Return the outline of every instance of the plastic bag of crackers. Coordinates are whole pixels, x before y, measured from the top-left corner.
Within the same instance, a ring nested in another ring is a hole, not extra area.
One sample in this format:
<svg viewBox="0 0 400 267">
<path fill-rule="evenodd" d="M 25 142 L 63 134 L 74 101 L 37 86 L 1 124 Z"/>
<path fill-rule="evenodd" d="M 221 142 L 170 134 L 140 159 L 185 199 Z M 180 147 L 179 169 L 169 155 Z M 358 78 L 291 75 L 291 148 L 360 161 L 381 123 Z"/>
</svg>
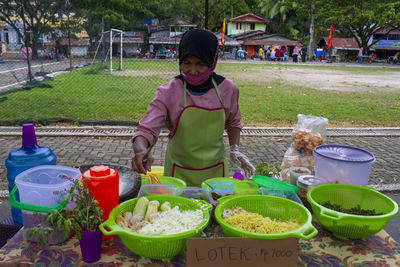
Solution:
<svg viewBox="0 0 400 267">
<path fill-rule="evenodd" d="M 283 180 L 290 183 L 290 178 L 289 167 L 305 167 L 314 172 L 314 159 L 312 154 L 315 147 L 323 144 L 326 139 L 326 126 L 328 123 L 328 118 L 318 117 L 309 115 L 297 114 L 298 121 L 292 132 L 292 143 L 285 153 L 281 166 L 281 175 Z"/>
</svg>

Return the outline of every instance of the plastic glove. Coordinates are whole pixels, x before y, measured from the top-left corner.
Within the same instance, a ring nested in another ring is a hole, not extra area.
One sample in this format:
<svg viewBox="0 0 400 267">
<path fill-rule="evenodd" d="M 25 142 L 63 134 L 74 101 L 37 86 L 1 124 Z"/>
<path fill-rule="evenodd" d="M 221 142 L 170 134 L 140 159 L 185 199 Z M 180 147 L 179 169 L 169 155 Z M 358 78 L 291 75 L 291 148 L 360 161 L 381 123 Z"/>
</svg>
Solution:
<svg viewBox="0 0 400 267">
<path fill-rule="evenodd" d="M 243 170 L 244 178 L 247 179 L 251 178 L 254 175 L 255 171 L 255 167 L 251 164 L 249 158 L 248 160 L 247 156 L 240 152 L 239 151 L 239 147 L 237 144 L 233 144 L 235 145 L 230 146 L 230 160 L 231 164 Z"/>
</svg>

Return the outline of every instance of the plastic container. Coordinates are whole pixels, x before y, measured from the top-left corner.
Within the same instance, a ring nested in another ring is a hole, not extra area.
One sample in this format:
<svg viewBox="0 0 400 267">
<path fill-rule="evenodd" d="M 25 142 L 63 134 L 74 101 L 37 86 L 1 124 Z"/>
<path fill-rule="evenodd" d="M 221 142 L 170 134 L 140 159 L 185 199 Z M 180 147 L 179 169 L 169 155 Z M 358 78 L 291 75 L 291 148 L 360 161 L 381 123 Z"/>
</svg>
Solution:
<svg viewBox="0 0 400 267">
<path fill-rule="evenodd" d="M 174 177 L 162 176 L 157 176 L 157 177 L 161 183 L 162 184 L 169 184 L 174 185 L 175 188 L 184 188 L 186 187 L 186 183 L 182 179 Z M 143 178 L 142 176 L 142 185 L 147 184 L 149 184 L 149 179 L 147 178 Z M 154 181 L 153 182 L 154 184 Z"/>
<path fill-rule="evenodd" d="M 102 165 L 94 166 L 82 174 L 82 179 L 88 186 L 91 191 L 94 198 L 99 202 L 98 205 L 103 211 L 103 220 L 106 221 L 111 211 L 111 210 L 119 204 L 119 175 L 117 171 L 107 166 Z M 103 240 L 108 237 L 103 236 Z"/>
<path fill-rule="evenodd" d="M 390 198 L 374 189 L 365 186 L 355 185 L 333 184 L 325 184 L 313 188 L 307 193 L 307 198 L 312 207 L 314 215 L 323 227 L 331 232 L 337 237 L 345 239 L 348 238 L 356 239 L 363 238 L 376 234 L 385 227 L 389 220 L 397 215 L 398 211 L 398 204 Z M 360 206 L 360 209 L 369 210 L 375 210 L 375 213 L 383 213 L 383 215 L 369 216 L 356 215 L 337 211 L 325 207 L 322 205 L 328 201 L 332 204 L 341 206 L 344 209 L 349 209 Z"/>
<path fill-rule="evenodd" d="M 315 167 L 315 175 L 323 178 L 329 183 L 353 184 L 356 185 L 368 185 L 369 176 L 372 166 L 375 161 L 375 158 L 373 154 L 365 150 L 358 148 L 349 146 L 337 145 L 323 145 L 315 148 L 313 152 Z"/>
<path fill-rule="evenodd" d="M 18 188 L 20 198 L 20 202 L 32 205 L 45 206 L 53 206 L 59 204 L 62 200 L 67 198 L 69 191 L 75 180 L 81 178 L 81 171 L 72 167 L 56 165 L 43 165 L 41 166 L 33 167 L 21 173 L 16 177 L 15 182 Z"/>
<path fill-rule="evenodd" d="M 222 197 L 226 195 L 233 195 L 234 193 L 234 186 L 232 182 L 224 181 L 211 181 L 207 184 L 209 185 L 209 189 L 211 193 L 215 193 L 221 196 Z"/>
<path fill-rule="evenodd" d="M 233 178 L 222 177 L 219 177 L 215 178 L 211 178 L 204 181 L 201 185 L 202 189 L 203 188 L 209 189 L 208 183 L 215 181 L 222 181 L 229 182 L 233 183 L 234 187 L 234 192 L 233 192 L 235 195 L 258 194 L 258 190 L 259 186 L 252 180 L 240 180 Z"/>
<path fill-rule="evenodd" d="M 5 161 L 5 165 L 7 169 L 7 173 L 8 185 L 9 192 L 11 192 L 15 185 L 15 180 L 18 174 L 33 167 L 41 165 L 56 165 L 56 157 L 50 148 L 45 146 L 38 146 L 35 131 L 33 124 L 23 124 L 22 129 L 22 147 L 14 150 L 9 153 L 8 157 Z M 21 210 L 12 207 L 11 210 L 12 217 L 15 223 L 15 224 L 22 225 L 23 221 Z M 17 192 L 16 199 L 19 202 L 19 195 Z"/>
<path fill-rule="evenodd" d="M 311 224 L 312 217 L 309 211 L 303 206 L 293 201 L 279 197 L 264 195 L 245 195 L 243 196 L 231 196 L 224 199 L 219 203 L 215 210 L 215 218 L 220 225 L 226 237 L 240 237 L 262 239 L 279 239 L 291 237 L 306 239 L 310 239 L 318 233 L 317 229 Z M 221 217 L 224 210 L 236 206 L 241 207 L 249 212 L 257 213 L 265 217 L 269 217 L 273 219 L 286 221 L 292 218 L 299 220 L 300 227 L 291 231 L 282 233 L 270 234 L 255 233 L 239 229 L 225 222 L 225 220 Z"/>
<path fill-rule="evenodd" d="M 289 168 L 290 178 L 290 183 L 294 185 L 297 185 L 297 180 L 300 176 L 305 175 L 310 175 L 312 174 L 310 170 L 308 168 L 299 166 L 300 167 L 296 167 L 294 166 Z"/>
<path fill-rule="evenodd" d="M 53 209 L 61 209 L 65 207 L 70 189 L 73 185 L 75 181 L 81 177 L 81 171 L 72 167 L 53 165 L 42 165 L 27 170 L 19 174 L 16 178 L 15 182 L 19 192 L 21 202 L 15 201 L 15 194 L 16 188 L 12 189 L 9 200 L 12 206 L 22 210 L 22 215 L 24 227 L 27 231 L 27 239 L 37 243 L 37 237 L 29 237 L 29 229 L 34 227 L 40 224 L 44 226 L 48 225 L 45 221 L 48 212 Z M 63 233 L 63 229 L 50 234 L 48 240 L 49 244 L 55 244 L 60 243 L 67 239 Z"/>
<path fill-rule="evenodd" d="M 142 196 L 153 195 L 163 194 L 166 195 L 174 195 L 175 193 L 175 189 L 174 185 L 170 184 L 145 184 L 143 185 L 142 185 L 138 193 L 138 197 Z"/>
<path fill-rule="evenodd" d="M 204 188 L 190 187 L 188 188 L 175 188 L 175 195 L 187 198 L 196 199 L 198 199 L 206 201 L 209 203 L 211 203 L 211 199 L 210 194 L 208 190 Z"/>
<path fill-rule="evenodd" d="M 308 202 L 307 198 L 307 194 L 310 189 L 316 186 L 321 185 L 326 183 L 327 182 L 318 177 L 311 175 L 301 175 L 297 180 L 298 194 L 300 198 L 303 203 L 310 211 L 312 210 L 311 206 Z"/>
<path fill-rule="evenodd" d="M 172 195 L 151 195 L 147 197 L 150 200 L 158 200 L 161 204 L 167 201 L 171 203 L 171 207 L 179 206 L 179 210 L 192 210 L 201 209 L 203 213 L 203 222 L 194 229 L 182 233 L 167 235 L 149 235 L 139 234 L 122 228 L 116 224 L 116 219 L 117 215 L 122 215 L 128 211 L 132 211 L 137 202 L 138 198 L 132 199 L 125 202 L 114 208 L 110 215 L 108 220 L 100 225 L 99 227 L 103 234 L 110 235 L 118 235 L 125 246 L 134 253 L 144 258 L 157 259 L 168 261 L 183 253 L 186 249 L 186 242 L 188 238 L 192 238 L 199 237 L 209 222 L 209 211 L 212 206 L 208 203 L 204 201 L 185 198 Z"/>
<path fill-rule="evenodd" d="M 302 205 L 303 205 L 303 203 L 297 194 L 292 190 L 287 190 L 268 188 L 264 188 L 260 187 L 258 191 L 259 194 L 262 195 L 267 195 L 280 197 L 294 201 Z"/>
</svg>

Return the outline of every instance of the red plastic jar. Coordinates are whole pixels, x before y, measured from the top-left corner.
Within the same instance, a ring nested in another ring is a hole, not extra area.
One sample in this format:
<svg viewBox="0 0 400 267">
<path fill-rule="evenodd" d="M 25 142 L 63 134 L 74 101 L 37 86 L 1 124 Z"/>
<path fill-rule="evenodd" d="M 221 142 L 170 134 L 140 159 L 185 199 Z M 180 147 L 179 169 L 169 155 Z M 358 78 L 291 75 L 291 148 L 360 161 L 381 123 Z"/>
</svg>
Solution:
<svg viewBox="0 0 400 267">
<path fill-rule="evenodd" d="M 104 221 L 108 219 L 109 215 L 113 208 L 119 205 L 119 175 L 117 171 L 107 166 L 101 165 L 93 166 L 82 174 L 82 179 L 88 186 L 91 191 L 94 198 L 99 202 L 99 206 L 103 211 L 103 219 Z M 113 236 L 104 236 L 103 234 L 103 239 L 107 239 Z"/>
</svg>

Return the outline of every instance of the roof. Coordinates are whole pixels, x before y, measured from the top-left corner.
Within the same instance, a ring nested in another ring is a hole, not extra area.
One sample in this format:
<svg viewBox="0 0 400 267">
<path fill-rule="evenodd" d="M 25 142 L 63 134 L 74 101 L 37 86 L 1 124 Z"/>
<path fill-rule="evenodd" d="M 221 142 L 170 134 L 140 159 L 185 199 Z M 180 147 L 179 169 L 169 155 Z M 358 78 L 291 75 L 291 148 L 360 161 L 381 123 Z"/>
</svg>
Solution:
<svg viewBox="0 0 400 267">
<path fill-rule="evenodd" d="M 376 50 L 400 50 L 400 41 L 394 40 L 379 40 L 378 42 L 371 47 L 372 48 Z"/>
<path fill-rule="evenodd" d="M 195 24 L 189 21 L 182 18 L 178 18 L 174 20 L 173 24 L 168 25 L 171 26 L 184 26 L 195 27 L 198 25 L 196 24 Z"/>
<path fill-rule="evenodd" d="M 242 15 L 231 19 L 231 21 L 240 22 L 252 22 L 265 23 L 265 24 L 269 23 L 269 21 L 265 19 L 255 15 L 251 13 L 247 13 L 247 14 Z"/>
<path fill-rule="evenodd" d="M 249 31 L 237 34 L 232 34 L 228 36 L 230 37 L 239 40 L 245 39 L 248 38 L 253 38 L 255 36 L 266 34 L 266 32 L 258 30 L 256 31 Z"/>
<path fill-rule="evenodd" d="M 232 38 L 226 35 L 224 37 L 224 46 L 239 46 L 243 43 L 242 42 Z M 221 42 L 221 37 L 222 33 L 216 33 L 216 35 L 219 41 L 220 45 L 222 45 Z"/>
<path fill-rule="evenodd" d="M 180 34 L 179 36 L 173 37 L 149 37 L 149 43 L 152 44 L 179 44 L 181 36 Z"/>
<path fill-rule="evenodd" d="M 302 46 L 302 45 L 299 41 L 293 40 L 295 41 L 284 41 L 266 40 L 249 40 L 251 41 L 246 41 L 242 43 L 245 45 L 265 45 L 284 46 Z"/>
<path fill-rule="evenodd" d="M 332 46 L 337 49 L 342 50 L 359 50 L 359 46 L 357 42 L 354 38 L 332 38 Z M 329 38 L 330 37 L 324 37 L 323 40 L 324 40 L 326 45 L 328 44 Z"/>
</svg>

